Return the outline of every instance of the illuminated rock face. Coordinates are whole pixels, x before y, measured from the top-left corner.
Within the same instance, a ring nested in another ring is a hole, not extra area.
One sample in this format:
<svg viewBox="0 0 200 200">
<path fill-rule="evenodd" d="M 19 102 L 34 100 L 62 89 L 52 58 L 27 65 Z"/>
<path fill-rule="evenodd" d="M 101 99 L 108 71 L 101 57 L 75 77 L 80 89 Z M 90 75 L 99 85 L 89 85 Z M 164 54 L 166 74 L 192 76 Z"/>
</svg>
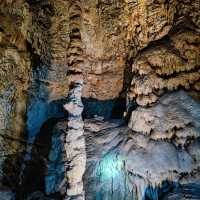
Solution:
<svg viewBox="0 0 200 200">
<path fill-rule="evenodd" d="M 157 199 L 159 196 L 159 187 L 162 191 L 162 185 L 165 181 L 169 182 L 176 182 L 182 184 L 191 182 L 198 183 L 200 162 L 199 163 L 200 151 L 199 143 L 200 135 L 199 123 L 200 119 L 200 105 L 195 102 L 184 92 L 179 92 L 165 95 L 154 108 L 145 108 L 141 111 L 133 111 L 129 124 L 130 130 L 126 125 L 116 121 L 107 122 L 96 120 L 85 120 L 85 126 L 87 158 L 87 169 L 85 177 L 86 187 L 86 199 L 107 199 L 112 200 L 117 199 L 125 199 L 130 200 L 135 198 L 141 200 L 148 196 L 151 199 Z M 143 119 L 137 113 L 140 112 L 148 124 L 140 124 Z M 180 118 L 182 112 L 187 112 L 187 117 L 185 114 Z M 195 198 L 195 194 L 191 194 L 191 199 Z M 164 118 L 165 124 L 159 121 Z M 149 120 L 155 120 L 151 123 L 148 123 Z M 148 129 L 147 126 L 155 126 Z M 159 118 L 158 113 L 163 117 Z M 157 113 L 157 108 L 160 111 Z M 174 114 L 167 114 L 171 112 Z M 162 130 L 160 124 L 162 124 Z"/>
<path fill-rule="evenodd" d="M 85 120 L 85 132 L 86 144 L 87 160 L 85 177 L 84 177 L 86 192 L 86 199 L 89 200 L 97 199 L 100 200 L 106 199 L 110 200 L 115 199 L 117 200 L 124 199 L 128 200 L 133 198 L 135 194 L 131 193 L 132 187 L 129 188 L 130 185 L 127 184 L 126 173 L 124 170 L 124 161 L 122 157 L 118 148 L 120 143 L 123 141 L 123 134 L 127 131 L 127 127 L 122 125 L 125 123 L 121 120 L 116 120 L 104 122 L 101 118 L 97 119 Z M 130 193 L 127 192 L 130 191 Z"/>
</svg>

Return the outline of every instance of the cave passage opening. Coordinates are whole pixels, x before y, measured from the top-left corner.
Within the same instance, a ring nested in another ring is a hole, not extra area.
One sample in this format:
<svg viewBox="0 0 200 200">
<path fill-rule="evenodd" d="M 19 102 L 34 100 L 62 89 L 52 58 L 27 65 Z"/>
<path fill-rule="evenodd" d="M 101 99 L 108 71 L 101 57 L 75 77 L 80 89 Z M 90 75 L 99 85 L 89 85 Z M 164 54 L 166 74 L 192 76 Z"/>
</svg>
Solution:
<svg viewBox="0 0 200 200">
<path fill-rule="evenodd" d="M 33 200 L 38 194 L 42 199 L 43 197 L 39 195 L 45 195 L 49 197 L 55 198 L 58 200 L 62 200 L 62 195 L 58 192 L 56 187 L 64 178 L 64 166 L 62 154 L 63 150 L 63 142 L 61 136 L 60 138 L 60 133 L 55 132 L 55 127 L 57 123 L 65 120 L 65 118 L 57 118 L 53 117 L 45 121 L 42 125 L 39 132 L 36 134 L 34 142 L 32 145 L 29 159 L 24 160 L 24 164 L 25 168 L 23 169 L 23 173 L 21 178 L 21 182 L 19 186 L 19 190 L 17 192 L 17 200 L 22 200 L 27 198 L 27 196 L 33 196 Z M 50 189 L 52 191 L 49 193 Z"/>
</svg>

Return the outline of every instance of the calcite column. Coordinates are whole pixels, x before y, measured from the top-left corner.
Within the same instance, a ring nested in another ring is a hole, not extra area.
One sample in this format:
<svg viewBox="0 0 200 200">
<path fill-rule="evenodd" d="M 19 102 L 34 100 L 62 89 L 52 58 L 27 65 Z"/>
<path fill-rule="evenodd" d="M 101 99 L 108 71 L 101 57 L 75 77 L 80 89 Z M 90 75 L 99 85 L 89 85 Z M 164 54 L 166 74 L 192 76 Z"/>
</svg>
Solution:
<svg viewBox="0 0 200 200">
<path fill-rule="evenodd" d="M 65 146 L 66 154 L 66 177 L 68 185 L 66 195 L 66 199 L 69 200 L 75 199 L 76 200 L 84 200 L 85 196 L 83 186 L 83 182 L 82 180 L 86 165 L 86 154 L 85 145 L 84 132 L 83 128 L 84 124 L 82 119 L 83 105 L 81 99 L 82 95 L 83 81 L 83 55 L 81 31 L 82 19 L 82 5 L 80 0 L 69 0 L 69 36 L 70 40 L 68 49 L 67 53 L 68 65 L 68 70 L 67 77 L 68 75 L 69 88 L 68 103 L 65 104 L 64 107 L 68 112 L 68 127 L 66 133 L 66 142 Z"/>
<path fill-rule="evenodd" d="M 81 100 L 82 92 L 83 82 L 84 81 L 81 80 L 74 82 L 73 88 L 71 90 L 68 97 L 69 102 L 64 105 L 64 107 L 68 112 L 68 129 L 66 133 L 66 142 L 65 146 L 67 163 L 66 164 L 66 176 L 68 183 L 67 194 L 66 199 L 69 200 L 74 199 L 78 200 L 82 200 L 84 199 L 84 195 L 83 184 L 82 178 L 85 171 L 86 159 L 84 132 L 83 126 L 84 124 L 82 118 L 83 105 Z"/>
</svg>

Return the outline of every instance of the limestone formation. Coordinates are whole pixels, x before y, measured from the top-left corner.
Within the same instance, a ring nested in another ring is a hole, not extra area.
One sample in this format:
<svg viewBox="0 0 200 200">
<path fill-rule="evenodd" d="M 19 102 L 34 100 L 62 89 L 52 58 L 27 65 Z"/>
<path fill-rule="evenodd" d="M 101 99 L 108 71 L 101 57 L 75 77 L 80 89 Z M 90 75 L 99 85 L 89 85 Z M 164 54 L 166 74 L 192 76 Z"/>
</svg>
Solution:
<svg viewBox="0 0 200 200">
<path fill-rule="evenodd" d="M 163 96 L 159 101 L 154 107 L 146 108 L 139 108 L 133 111 L 129 124 L 129 127 L 134 131 L 139 132 L 145 135 L 147 135 L 151 138 L 155 140 L 162 139 L 162 140 L 167 139 L 171 139 L 176 140 L 173 142 L 178 142 L 178 145 L 182 145 L 181 142 L 183 142 L 183 146 L 185 144 L 187 139 L 198 138 L 200 135 L 199 129 L 200 125 L 199 123 L 200 115 L 199 105 L 190 97 L 188 95 L 187 97 L 185 92 L 182 91 L 178 93 L 172 93 L 168 95 Z"/>
<path fill-rule="evenodd" d="M 199 130 L 200 110 L 200 106 L 188 97 L 184 92 L 180 92 L 164 96 L 160 103 L 155 108 L 149 108 L 133 111 L 129 125 L 132 131 L 125 126 L 116 121 L 106 122 L 95 120 L 85 122 L 87 151 L 88 155 L 87 169 L 85 179 L 88 190 L 86 194 L 87 199 L 95 199 L 93 190 L 99 190 L 94 194 L 105 199 L 137 199 L 142 200 L 146 195 L 153 199 L 157 199 L 159 194 L 156 188 L 162 187 L 162 184 L 166 181 L 177 182 L 181 184 L 190 183 L 191 180 L 199 180 L 198 176 L 200 164 L 198 160 L 199 154 L 199 146 L 195 144 L 199 142 L 200 134 Z M 156 113 L 162 116 L 161 119 Z"/>
<path fill-rule="evenodd" d="M 199 69 L 200 63 L 200 59 L 199 54 L 200 48 L 199 44 L 200 36 L 191 31 L 189 32 L 183 32 L 179 34 L 173 35 L 167 40 L 162 43 L 167 42 L 167 46 L 161 43 L 155 46 L 144 51 L 142 55 L 137 58 L 132 67 L 133 74 L 134 74 L 131 85 L 129 96 L 130 99 L 135 99 L 138 104 L 143 106 L 151 104 L 157 101 L 160 95 L 163 94 L 166 90 L 171 91 L 176 90 L 181 87 L 187 89 L 187 90 L 192 89 L 198 91 L 198 85 L 200 77 L 200 73 Z"/>
<path fill-rule="evenodd" d="M 146 149 L 148 155 L 145 155 L 144 150 L 140 150 L 137 152 L 131 153 L 129 144 L 126 148 L 128 152 L 130 152 L 128 156 L 130 161 L 128 168 L 130 167 L 133 173 L 138 175 L 143 178 L 146 176 L 144 184 L 152 184 L 152 188 L 161 183 L 164 179 L 168 180 L 179 181 L 177 182 L 185 181 L 184 176 L 180 176 L 187 171 L 188 176 L 192 176 L 193 172 L 194 171 L 199 169 L 199 165 L 197 157 L 199 157 L 199 148 L 194 144 L 199 140 L 200 134 L 199 130 L 200 110 L 199 104 L 192 100 L 184 91 L 181 92 L 173 93 L 163 96 L 155 106 L 151 108 L 140 108 L 133 111 L 129 124 L 129 127 L 139 135 L 132 137 L 140 147 Z M 189 149 L 197 148 L 193 154 Z M 152 175 L 156 173 L 156 176 Z M 139 137 L 138 140 L 135 138 Z"/>
<path fill-rule="evenodd" d="M 0 199 L 25 200 L 45 199 L 54 200 L 60 199 L 113 200 L 131 200 L 137 197 L 152 200 L 185 198 L 198 199 L 200 163 L 200 138 L 200 110 L 199 106 L 200 98 L 200 24 L 200 0 L 43 0 L 0 0 L 0 188 Z"/>
<path fill-rule="evenodd" d="M 67 183 L 66 181 L 67 190 L 66 195 L 67 193 L 66 199 L 71 200 L 75 198 L 75 199 L 80 200 L 85 200 L 84 196 L 83 182 L 82 178 L 85 170 L 86 157 L 85 146 L 85 142 L 82 116 L 81 116 L 83 109 L 83 105 L 81 101 L 81 99 L 83 83 L 82 81 L 76 81 L 73 86 L 72 90 L 70 90 L 69 96 L 68 103 L 65 104 L 64 107 L 68 112 L 69 116 L 68 117 L 68 124 L 66 132 L 65 145 L 65 151 L 66 161 L 65 165 L 66 175 Z"/>
<path fill-rule="evenodd" d="M 82 115 L 83 109 L 82 99 L 83 79 L 83 62 L 84 64 L 83 56 L 82 37 L 81 33 L 82 17 L 82 2 L 70 0 L 69 3 L 69 39 L 70 37 L 69 45 L 67 50 L 68 72 L 67 71 L 69 88 L 68 103 L 65 104 L 64 107 L 68 112 L 68 124 L 66 134 L 66 140 L 65 149 L 66 161 L 65 165 L 66 177 L 67 181 L 66 183 L 68 187 L 66 194 L 66 199 L 70 200 L 75 199 L 80 200 L 84 200 L 85 196 L 83 182 L 83 176 L 85 171 L 86 159 L 85 140 L 84 135 Z"/>
</svg>

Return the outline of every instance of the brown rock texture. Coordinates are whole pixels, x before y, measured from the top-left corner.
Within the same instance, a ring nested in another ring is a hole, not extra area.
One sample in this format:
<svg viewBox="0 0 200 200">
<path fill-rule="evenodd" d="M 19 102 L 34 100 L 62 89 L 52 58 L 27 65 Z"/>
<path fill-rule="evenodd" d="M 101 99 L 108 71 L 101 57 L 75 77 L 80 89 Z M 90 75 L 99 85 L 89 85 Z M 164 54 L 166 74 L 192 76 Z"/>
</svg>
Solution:
<svg viewBox="0 0 200 200">
<path fill-rule="evenodd" d="M 18 175 L 20 171 L 20 161 L 22 158 L 22 154 L 26 144 L 25 135 L 25 118 L 27 99 L 27 93 L 28 83 L 30 79 L 30 55 L 26 46 L 26 23 L 29 19 L 27 17 L 27 8 L 23 4 L 9 1 L 0 1 L 0 19 L 1 23 L 0 28 L 0 138 L 1 164 L 0 187 L 9 187 L 8 196 L 4 198 L 13 198 L 13 194 L 9 195 L 9 191 L 13 189 L 17 186 L 19 179 Z M 1 196 L 4 196 L 3 192 Z"/>
<path fill-rule="evenodd" d="M 199 69 L 200 63 L 200 58 L 199 54 L 200 50 L 199 42 L 200 38 L 200 35 L 192 31 L 185 31 L 174 35 L 174 34 L 161 44 L 160 43 L 144 50 L 142 54 L 135 61 L 132 67 L 133 77 L 129 94 L 130 99 L 136 99 L 137 104 L 144 106 L 156 102 L 160 95 L 167 91 L 171 91 L 176 90 L 181 87 L 187 90 L 194 90 L 199 91 L 198 87 L 200 79 L 200 73 Z"/>
<path fill-rule="evenodd" d="M 188 58 L 190 50 L 198 52 L 198 46 L 193 49 L 192 45 L 198 44 L 199 20 L 198 10 L 199 4 L 199 0 L 177 2 L 176 0 L 170 1 L 147 1 L 143 0 L 139 1 L 120 0 L 116 1 L 102 1 L 88 0 L 76 7 L 74 2 L 61 0 L 57 1 L 2 1 L 1 6 L 2 27 L 1 38 L 5 44 L 6 40 L 15 41 L 22 47 L 28 41 L 34 53 L 39 56 L 40 60 L 49 65 L 50 65 L 48 80 L 42 80 L 48 85 L 50 92 L 50 98 L 57 99 L 66 93 L 67 77 L 66 78 L 67 71 L 74 71 L 74 73 L 79 72 L 78 62 L 84 61 L 84 65 L 83 69 L 84 73 L 85 85 L 83 93 L 83 97 L 89 97 L 103 100 L 118 97 L 123 90 L 128 87 L 127 82 L 130 78 L 130 66 L 129 61 L 134 59 L 140 50 L 148 46 L 150 42 L 159 40 L 165 36 L 169 35 L 171 44 L 176 49 L 172 53 L 180 48 L 183 52 L 179 55 L 186 59 L 193 60 L 196 55 L 196 59 L 199 56 L 191 52 L 193 58 Z M 180 24 L 184 25 L 181 29 L 183 33 L 176 34 L 179 29 L 173 34 L 168 34 Z M 8 36 L 11 39 L 5 39 L 4 33 L 15 33 Z M 163 51 L 164 57 L 171 57 L 168 53 Z M 167 44 L 163 44 L 161 48 L 169 48 Z M 76 67 L 69 67 L 73 65 L 76 56 Z M 192 44 L 185 44 L 183 48 L 179 44 L 183 45 L 184 41 Z M 12 22 L 12 18 L 16 16 L 16 22 Z M 6 24 L 15 23 L 12 27 Z M 4 13 L 9 13 L 6 18 Z M 192 29 L 187 33 L 187 28 Z M 181 56 L 186 53 L 187 55 Z M 155 45 L 149 45 L 150 47 Z"/>
</svg>

